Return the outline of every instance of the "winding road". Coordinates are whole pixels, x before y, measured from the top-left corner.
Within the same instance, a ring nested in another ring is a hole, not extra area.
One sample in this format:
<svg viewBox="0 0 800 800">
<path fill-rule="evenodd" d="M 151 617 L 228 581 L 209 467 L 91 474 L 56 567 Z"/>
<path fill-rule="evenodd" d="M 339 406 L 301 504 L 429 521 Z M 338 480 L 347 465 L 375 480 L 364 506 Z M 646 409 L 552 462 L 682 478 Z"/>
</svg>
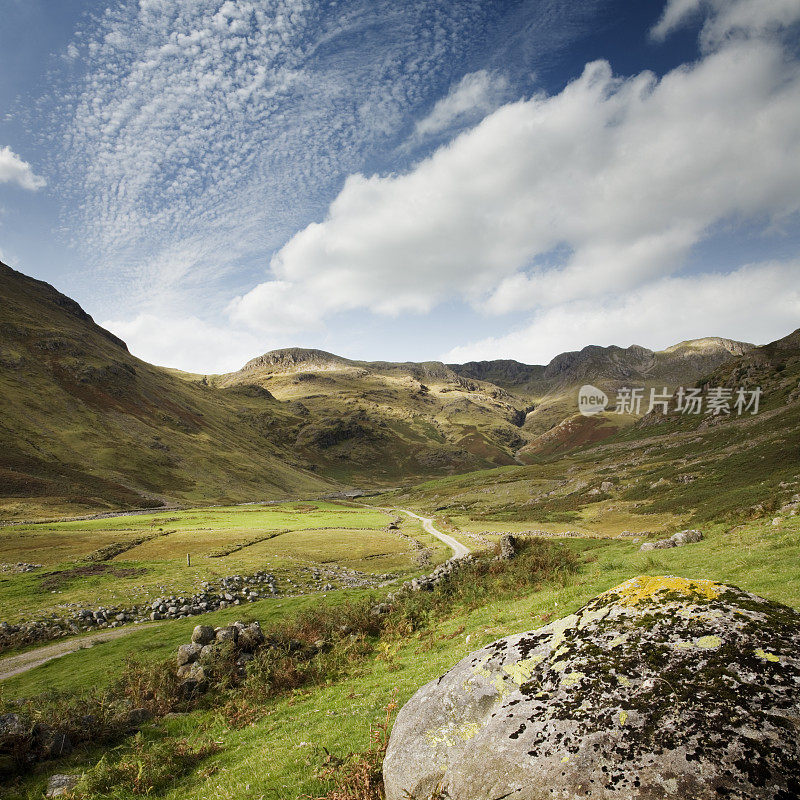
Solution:
<svg viewBox="0 0 800 800">
<path fill-rule="evenodd" d="M 0 659 L 0 680 L 22 673 L 47 662 L 91 645 L 95 642 L 119 638 L 141 629 L 143 626 L 138 625 L 102 631 L 72 639 L 61 640 L 29 651 Z M 433 524 L 433 520 L 404 509 L 397 510 L 422 522 L 424 530 L 441 541 L 453 550 L 453 557 L 459 558 L 468 555 L 471 550 L 453 537 L 436 529 Z M 165 623 L 149 623 L 153 626 Z"/>
<path fill-rule="evenodd" d="M 468 548 L 453 537 L 438 530 L 433 526 L 433 519 L 423 517 L 413 512 L 403 509 L 398 509 L 403 513 L 420 520 L 423 524 L 423 528 L 448 546 L 453 550 L 453 557 L 460 558 L 465 556 L 470 553 L 470 549 Z"/>
</svg>

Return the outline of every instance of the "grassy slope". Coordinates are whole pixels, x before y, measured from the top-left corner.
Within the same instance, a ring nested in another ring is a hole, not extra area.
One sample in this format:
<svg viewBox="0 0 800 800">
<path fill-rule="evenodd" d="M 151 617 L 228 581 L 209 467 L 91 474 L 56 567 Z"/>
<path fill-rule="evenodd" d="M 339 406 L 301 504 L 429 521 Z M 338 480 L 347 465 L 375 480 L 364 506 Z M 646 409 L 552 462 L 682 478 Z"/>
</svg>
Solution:
<svg viewBox="0 0 800 800">
<path fill-rule="evenodd" d="M 697 343 L 656 354 L 637 348 L 588 348 L 576 354 L 561 354 L 547 369 L 524 367 L 526 380 L 515 382 L 513 366 L 485 371 L 501 385 L 460 374 L 440 363 L 404 364 L 354 362 L 314 351 L 290 351 L 291 363 L 264 363 L 230 375 L 207 378 L 149 365 L 130 355 L 122 342 L 97 326 L 76 304 L 47 285 L 0 266 L 0 399 L 5 409 L 0 425 L 0 518 L 41 518 L 106 508 L 152 507 L 166 500 L 190 505 L 289 496 L 320 496 L 336 482 L 366 486 L 391 486 L 432 476 L 516 463 L 604 439 L 632 420 L 616 417 L 590 421 L 574 417 L 577 386 L 588 380 L 609 388 L 630 380 L 648 385 L 691 383 L 707 368 L 730 355 L 718 342 Z M 567 430 L 547 430 L 568 418 Z"/>
<path fill-rule="evenodd" d="M 375 658 L 342 681 L 267 703 L 264 718 L 241 730 L 231 730 L 214 712 L 200 712 L 169 720 L 146 734 L 153 740 L 167 738 L 212 739 L 221 743 L 223 750 L 183 777 L 177 778 L 172 789 L 161 796 L 171 800 L 251 797 L 287 800 L 324 791 L 324 784 L 313 775 L 323 759 L 318 746 L 340 756 L 366 747 L 369 721 L 379 721 L 381 710 L 395 693 L 401 704 L 423 684 L 439 675 L 468 653 L 502 636 L 540 626 L 543 622 L 574 611 L 592 597 L 636 574 L 668 574 L 710 578 L 730 583 L 769 598 L 800 608 L 800 521 L 791 518 L 776 526 L 762 520 L 732 529 L 719 524 L 709 528 L 704 542 L 678 549 L 640 554 L 637 545 L 625 540 L 565 540 L 563 545 L 579 551 L 583 562 L 579 573 L 562 584 L 534 586 L 512 599 L 493 602 L 474 609 L 459 609 L 433 626 L 403 639 L 384 642 Z M 77 755 L 59 764 L 51 762 L 12 796 L 33 798 L 39 796 L 45 775 L 61 769 L 77 770 L 96 761 L 100 754 Z M 90 669 L 94 654 L 90 651 L 74 655 L 70 670 Z M 129 797 L 122 791 L 115 797 Z"/>
<path fill-rule="evenodd" d="M 95 324 L 77 305 L 48 286 L 0 265 L 0 397 L 3 403 L 0 438 L 0 518 L 154 505 L 165 499 L 193 502 L 299 496 L 330 490 L 331 483 L 301 469 L 302 463 L 281 440 L 280 431 L 290 417 L 281 405 L 267 396 L 217 391 L 198 383 L 189 383 L 131 356 L 122 343 Z"/>
</svg>

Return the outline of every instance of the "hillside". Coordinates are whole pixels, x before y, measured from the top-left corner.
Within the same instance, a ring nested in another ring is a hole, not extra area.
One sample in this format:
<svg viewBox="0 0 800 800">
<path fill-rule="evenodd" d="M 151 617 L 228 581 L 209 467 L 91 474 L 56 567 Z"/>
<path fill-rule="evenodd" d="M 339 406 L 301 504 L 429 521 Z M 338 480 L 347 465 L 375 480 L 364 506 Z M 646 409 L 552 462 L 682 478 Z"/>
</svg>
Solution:
<svg viewBox="0 0 800 800">
<path fill-rule="evenodd" d="M 44 283 L 25 276 L 0 264 L 0 397 L 3 409 L 0 425 L 0 517 L 153 506 L 171 502 L 195 502 L 277 497 L 330 491 L 331 483 L 303 469 L 304 465 L 285 445 L 279 433 L 293 416 L 266 393 L 221 392 L 197 383 L 192 385 L 132 356 L 123 342 L 97 325 L 75 302 Z"/>
<path fill-rule="evenodd" d="M 577 396 L 580 385 L 591 382 L 611 394 L 624 385 L 673 389 L 680 385 L 692 386 L 716 367 L 748 351 L 753 346 L 716 337 L 681 343 L 659 353 L 635 345 L 628 348 L 588 346 L 581 351 L 559 354 L 547 365 L 527 365 L 511 360 L 446 364 L 438 362 L 408 363 L 352 361 L 323 351 L 294 348 L 272 351 L 250 361 L 240 371 L 214 378 L 213 384 L 222 387 L 257 385 L 309 415 L 309 424 L 298 432 L 297 444 L 304 456 L 343 480 L 395 475 L 402 480 L 445 466 L 461 471 L 522 463 L 541 450 L 566 450 L 613 435 L 622 426 L 632 424 L 637 417 L 610 413 L 588 420 L 577 414 Z"/>
<path fill-rule="evenodd" d="M 467 530 L 480 531 L 488 521 L 508 523 L 509 529 L 528 529 L 533 522 L 538 529 L 553 533 L 567 529 L 584 533 L 610 535 L 663 530 L 716 520 L 740 520 L 778 513 L 793 514 L 800 511 L 800 330 L 786 337 L 724 362 L 698 383 L 703 393 L 716 386 L 730 389 L 730 414 L 682 413 L 675 410 L 675 397 L 667 415 L 656 410 L 619 429 L 603 442 L 577 441 L 571 451 L 530 454 L 530 465 L 434 481 L 395 495 L 395 500 L 451 516 L 456 524 Z M 734 402 L 739 387 L 749 392 L 761 389 L 758 413 L 736 413 Z M 554 430 L 564 442 L 571 434 L 572 420 L 565 420 Z M 580 418 L 587 425 L 596 418 Z"/>
</svg>

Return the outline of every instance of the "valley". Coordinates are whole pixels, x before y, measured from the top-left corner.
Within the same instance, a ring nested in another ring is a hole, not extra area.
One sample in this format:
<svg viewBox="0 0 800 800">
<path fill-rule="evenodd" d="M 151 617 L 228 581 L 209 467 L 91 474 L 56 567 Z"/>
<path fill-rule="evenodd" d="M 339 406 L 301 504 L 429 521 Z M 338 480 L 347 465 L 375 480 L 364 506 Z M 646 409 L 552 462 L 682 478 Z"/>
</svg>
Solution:
<svg viewBox="0 0 800 800">
<path fill-rule="evenodd" d="M 587 347 L 541 366 L 502 361 L 463 364 L 363 362 L 298 347 L 266 353 L 232 374 L 200 376 L 146 364 L 55 289 L 0 266 L 4 299 L 0 312 L 0 722 L 0 770 L 8 777 L 2 795 L 17 800 L 40 798 L 54 773 L 73 775 L 80 799 L 131 798 L 143 793 L 164 798 L 382 798 L 381 762 L 397 706 L 468 654 L 502 637 L 555 623 L 629 580 L 703 580 L 732 585 L 795 609 L 800 602 L 800 330 L 762 347 L 711 336 L 655 352 L 641 347 Z M 685 413 L 675 403 L 679 386 L 703 393 L 760 389 L 758 413 Z M 669 396 L 668 408 L 629 410 L 618 403 L 626 386 Z M 618 400 L 594 415 L 578 413 L 578 391 L 585 383 Z M 243 652 L 225 644 L 258 623 L 263 644 Z M 369 783 L 371 794 L 341 794 L 351 767 Z M 209 633 L 216 643 L 201 658 L 193 637 Z M 677 548 L 662 543 L 686 529 L 699 532 Z M 194 662 L 175 662 L 186 647 Z"/>
</svg>

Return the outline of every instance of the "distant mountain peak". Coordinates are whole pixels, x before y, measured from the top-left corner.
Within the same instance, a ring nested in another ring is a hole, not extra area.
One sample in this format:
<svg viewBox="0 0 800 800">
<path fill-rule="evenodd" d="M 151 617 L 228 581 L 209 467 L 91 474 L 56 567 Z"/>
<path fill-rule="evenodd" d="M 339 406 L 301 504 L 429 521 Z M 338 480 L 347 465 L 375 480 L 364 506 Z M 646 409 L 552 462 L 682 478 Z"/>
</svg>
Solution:
<svg viewBox="0 0 800 800">
<path fill-rule="evenodd" d="M 275 371 L 295 371 L 301 369 L 333 369 L 351 365 L 353 362 L 323 350 L 294 347 L 289 347 L 270 351 L 247 362 L 240 371 L 247 372 L 260 370 Z"/>
</svg>

